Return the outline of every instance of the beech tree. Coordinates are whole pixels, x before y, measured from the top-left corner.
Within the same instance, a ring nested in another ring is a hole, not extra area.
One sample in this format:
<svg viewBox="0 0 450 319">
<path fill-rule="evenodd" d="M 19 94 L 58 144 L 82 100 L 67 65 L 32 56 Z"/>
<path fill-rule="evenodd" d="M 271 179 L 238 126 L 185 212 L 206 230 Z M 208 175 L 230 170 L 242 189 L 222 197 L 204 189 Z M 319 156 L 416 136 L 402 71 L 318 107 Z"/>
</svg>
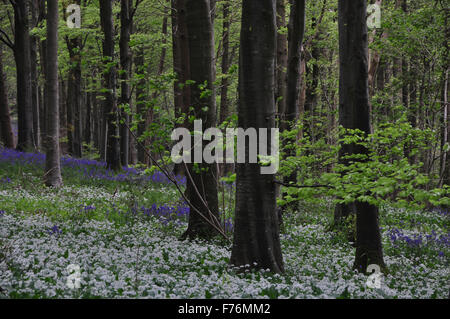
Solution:
<svg viewBox="0 0 450 319">
<path fill-rule="evenodd" d="M 5 43 L 13 50 L 16 64 L 17 84 L 17 99 L 18 121 L 18 136 L 17 149 L 23 151 L 27 150 L 29 151 L 35 149 L 35 144 L 33 141 L 33 121 L 32 98 L 31 70 L 30 47 L 29 22 L 29 10 L 27 1 L 17 1 L 11 0 L 10 2 L 13 7 L 14 13 L 14 43 L 7 38 L 2 38 Z"/>
<path fill-rule="evenodd" d="M 3 70 L 3 49 L 0 43 L 0 133 L 1 141 L 3 142 L 5 147 L 10 148 L 14 148 L 14 138 L 12 128 L 10 112 L 8 101 L 6 75 Z"/>
<path fill-rule="evenodd" d="M 284 102 L 281 104 L 283 108 L 280 127 L 282 131 L 291 130 L 295 128 L 299 115 L 299 102 L 300 72 L 301 50 L 305 29 L 305 0 L 291 0 L 290 15 L 288 29 L 288 47 L 287 66 L 286 85 L 283 98 Z M 292 173 L 284 178 L 284 183 L 288 184 L 297 182 L 297 171 L 294 169 Z M 295 148 L 289 146 L 286 156 L 295 156 Z M 296 144 L 296 137 L 287 139 L 285 143 Z M 284 78 L 281 75 L 281 80 Z"/>
<path fill-rule="evenodd" d="M 58 0 L 47 0 L 47 32 L 46 77 L 45 75 L 47 90 L 47 110 L 46 151 L 46 160 L 44 180 L 46 185 L 50 187 L 59 187 L 62 183 L 60 163 L 59 127 L 59 98 L 58 67 L 58 22 L 59 18 L 58 13 Z"/>
<path fill-rule="evenodd" d="M 358 129 L 367 134 L 371 134 L 368 76 L 368 35 L 366 19 L 367 4 L 366 0 L 339 0 L 338 8 L 339 22 L 339 57 L 340 71 L 339 94 L 339 122 L 345 129 Z M 356 252 L 354 268 L 364 273 L 369 265 L 376 264 L 383 268 L 385 267 L 383 256 L 378 217 L 378 208 L 366 202 L 357 201 L 351 205 L 356 213 Z M 348 162 L 348 156 L 357 154 L 368 155 L 368 150 L 358 144 L 343 144 L 339 155 L 342 161 Z M 349 205 L 344 205 L 344 209 L 348 209 Z"/>
<path fill-rule="evenodd" d="M 214 48 L 214 31 L 211 16 L 210 0 L 186 0 L 186 22 L 188 38 L 190 73 L 188 79 L 194 84 L 190 84 L 190 106 L 193 111 L 189 113 L 202 121 L 203 129 L 207 129 L 216 125 L 216 112 L 214 78 L 214 63 L 215 59 Z M 218 210 L 217 179 L 218 174 L 216 164 L 201 164 L 187 164 L 187 185 L 186 192 L 191 210 L 190 211 L 188 228 L 181 238 L 210 238 L 217 233 L 213 226 L 220 227 Z M 188 123 L 189 129 L 193 131 L 193 123 Z"/>
<path fill-rule="evenodd" d="M 241 28 L 239 72 L 239 82 L 238 127 L 245 129 L 250 128 L 275 128 L 275 102 L 274 93 L 275 81 L 274 74 L 276 59 L 276 5 L 275 0 L 243 0 Z M 283 272 L 284 268 L 280 244 L 278 218 L 276 211 L 276 190 L 273 174 L 263 175 L 259 164 L 245 164 L 236 164 L 236 198 L 234 238 L 230 263 L 235 266 L 249 265 L 259 269 L 269 269 L 273 272 L 278 273 Z M 247 142 L 245 152 L 247 159 L 249 152 L 249 146 Z M 269 141 L 267 146 L 270 154 L 271 146 Z"/>
<path fill-rule="evenodd" d="M 103 57 L 106 69 L 104 73 L 104 84 L 106 89 L 105 94 L 105 98 L 103 106 L 104 110 L 107 136 L 106 151 L 106 161 L 108 168 L 117 171 L 121 169 L 120 152 L 120 141 L 118 112 L 116 94 L 116 65 L 114 57 L 114 28 L 112 7 L 113 3 L 112 1 L 100 0 L 100 13 L 102 29 L 104 33 L 103 48 Z"/>
</svg>

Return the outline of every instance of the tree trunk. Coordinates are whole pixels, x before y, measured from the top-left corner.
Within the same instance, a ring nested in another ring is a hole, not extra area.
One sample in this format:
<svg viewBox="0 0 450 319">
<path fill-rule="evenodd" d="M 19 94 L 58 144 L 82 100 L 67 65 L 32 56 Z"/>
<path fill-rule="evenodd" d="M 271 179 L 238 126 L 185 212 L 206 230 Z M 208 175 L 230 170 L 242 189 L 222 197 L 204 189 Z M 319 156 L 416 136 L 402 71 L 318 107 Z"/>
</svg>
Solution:
<svg viewBox="0 0 450 319">
<path fill-rule="evenodd" d="M 42 93 L 39 105 L 39 123 L 41 135 L 41 140 L 44 141 L 46 137 L 46 104 L 47 94 L 46 85 L 44 84 L 41 89 Z M 40 69 L 41 73 L 45 76 L 46 72 L 46 40 L 44 39 L 39 42 Z M 38 1 L 38 10 L 39 14 L 38 21 L 44 21 L 46 14 L 46 10 L 45 1 Z M 61 105 L 65 104 L 65 99 L 66 101 L 65 95 L 60 95 L 60 103 Z M 59 113 L 65 119 L 67 123 L 67 119 L 65 113 Z M 67 126 L 67 125 L 66 124 L 61 128 L 67 132 Z M 66 92 L 64 88 L 65 87 L 61 87 L 62 92 Z M 66 134 L 61 137 L 67 137 L 67 133 L 66 132 Z M 65 81 L 61 79 L 62 83 Z M 62 98 L 64 101 L 61 101 Z"/>
<path fill-rule="evenodd" d="M 91 143 L 91 126 L 92 106 L 92 92 L 87 92 L 86 95 L 86 117 L 83 135 L 83 139 L 87 146 Z"/>
<path fill-rule="evenodd" d="M 241 36 L 239 79 L 239 102 L 238 107 L 239 127 L 244 129 L 251 128 L 275 128 L 275 96 L 274 91 L 275 83 L 276 43 L 277 39 L 276 26 L 276 5 L 275 0 L 243 0 Z M 269 269 L 273 272 L 280 273 L 284 271 L 283 259 L 280 245 L 278 217 L 276 213 L 276 190 L 273 174 L 261 174 L 261 165 L 246 163 L 237 165 L 236 204 L 234 238 L 230 263 L 235 266 L 249 265 L 253 268 L 260 269 Z M 246 142 L 245 152 L 247 157 L 249 153 L 249 146 Z M 269 141 L 267 146 L 270 153 L 271 146 Z"/>
<path fill-rule="evenodd" d="M 101 23 L 105 38 L 103 44 L 103 56 L 105 60 L 105 64 L 106 70 L 104 74 L 104 82 L 108 91 L 105 95 L 104 105 L 105 115 L 107 123 L 107 130 L 106 159 L 107 167 L 115 171 L 119 171 L 121 168 L 120 153 L 120 141 L 117 109 L 116 92 L 116 65 L 114 59 L 114 28 L 112 6 L 112 1 L 100 1 L 100 9 Z"/>
<path fill-rule="evenodd" d="M 48 11 L 47 16 L 47 56 L 46 81 L 48 96 L 47 128 L 46 151 L 46 163 L 44 179 L 47 186 L 52 187 L 57 187 L 61 186 L 62 182 L 60 163 L 59 128 L 59 96 L 58 87 L 59 87 L 58 78 L 58 0 L 47 0 Z"/>
<path fill-rule="evenodd" d="M 287 36 L 285 32 L 284 33 L 282 29 L 286 27 L 286 0 L 276 0 L 277 16 L 277 53 L 276 76 L 276 92 L 277 111 L 280 115 L 281 121 L 286 121 L 284 116 L 286 109 L 286 93 L 287 79 L 288 59 Z"/>
<path fill-rule="evenodd" d="M 30 36 L 30 48 L 31 70 L 31 93 L 33 116 L 33 139 L 37 149 L 41 149 L 41 136 L 39 118 L 39 111 L 38 80 L 37 62 L 38 38 L 37 36 Z M 39 22 L 39 11 L 38 4 L 37 0 L 31 0 L 30 3 L 32 20 L 31 21 L 31 27 L 33 28 L 37 26 Z"/>
<path fill-rule="evenodd" d="M 348 129 L 358 129 L 367 134 L 371 134 L 368 78 L 368 43 L 366 17 L 367 5 L 366 0 L 355 1 L 351 0 L 339 0 L 338 4 L 339 20 L 339 57 L 340 69 L 339 92 L 340 98 L 339 107 L 339 119 L 342 126 Z M 365 272 L 370 264 L 376 264 L 385 269 L 378 219 L 378 208 L 367 203 L 358 201 L 354 203 L 356 214 L 356 252 L 354 268 L 361 272 Z M 340 161 L 344 162 L 341 158 L 346 155 L 357 154 L 368 154 L 368 150 L 355 144 L 343 145 L 340 154 Z"/>
<path fill-rule="evenodd" d="M 202 120 L 203 129 L 214 127 L 216 123 L 216 113 L 214 79 L 214 63 L 215 59 L 214 46 L 214 32 L 211 17 L 210 0 L 186 0 L 186 22 L 188 37 L 190 74 L 189 79 L 195 83 L 191 85 L 191 105 L 194 109 L 191 114 Z M 194 169 L 194 164 L 188 164 L 188 173 L 186 193 L 190 203 L 190 211 L 188 228 L 182 237 L 191 239 L 198 238 L 208 239 L 217 234 L 214 228 L 198 214 L 197 210 L 207 217 L 209 221 L 219 227 L 217 184 L 216 180 L 217 172 L 216 164 L 209 164 L 201 163 L 197 165 L 200 170 Z M 203 90 L 199 87 L 206 82 L 206 88 L 212 93 L 202 97 Z M 193 125 L 189 125 L 191 132 Z M 189 176 L 192 176 L 192 181 Z"/>
<path fill-rule="evenodd" d="M 67 139 L 68 139 L 67 120 L 67 93 L 66 86 L 67 88 L 67 83 L 60 75 L 59 105 L 60 129 L 60 139 L 64 141 L 60 141 L 60 151 L 61 155 L 65 154 L 69 154 L 69 149 Z M 41 126 L 42 130 L 45 126 Z M 42 113 L 46 113 L 43 110 Z"/>
<path fill-rule="evenodd" d="M 68 74 L 68 81 L 67 103 L 66 102 L 67 110 L 68 133 L 69 147 L 69 152 L 73 157 L 82 158 L 81 128 L 81 97 L 82 92 L 81 87 L 81 61 L 80 54 L 78 51 L 79 38 L 69 40 L 68 45 L 71 64 Z"/>
<path fill-rule="evenodd" d="M 82 123 L 81 119 L 82 101 L 82 85 L 81 83 L 82 79 L 81 58 L 82 40 L 80 36 L 71 38 L 66 35 L 66 42 L 69 53 L 70 65 L 68 74 L 67 111 L 68 132 L 69 148 L 69 152 L 73 157 L 82 158 Z M 77 0 L 76 4 L 80 5 L 82 0 Z M 66 17 L 66 10 L 62 16 Z"/>
<path fill-rule="evenodd" d="M 226 76 L 222 79 L 221 88 L 220 116 L 219 122 L 222 123 L 226 120 L 229 115 L 228 96 L 228 91 L 229 81 L 227 76 L 230 65 L 229 46 L 230 24 L 230 20 L 229 3 L 230 2 L 226 1 L 223 6 L 223 31 L 222 35 L 223 49 L 221 68 L 222 74 Z"/>
<path fill-rule="evenodd" d="M 15 40 L 14 51 L 17 74 L 17 98 L 18 120 L 18 138 L 17 149 L 20 151 L 30 151 L 35 150 L 35 146 L 33 142 L 33 120 L 32 97 L 31 74 L 30 44 L 29 27 L 29 13 L 27 1 L 15 1 L 13 5 L 14 11 L 14 36 Z"/>
<path fill-rule="evenodd" d="M 145 77 L 146 69 L 144 63 L 144 52 L 143 48 L 138 48 L 134 61 L 136 72 L 139 76 L 138 82 L 136 86 L 136 111 L 139 116 L 139 120 L 137 132 L 137 136 L 142 137 L 146 129 L 147 105 L 146 86 L 146 82 Z M 143 146 L 144 142 L 142 140 L 137 147 L 138 161 L 143 164 L 148 164 L 147 156 L 145 150 Z"/>
<path fill-rule="evenodd" d="M 185 0 L 172 0 L 172 8 L 175 8 L 172 12 L 173 65 L 174 71 L 177 79 L 174 83 L 174 99 L 175 115 L 177 119 L 184 118 L 184 123 L 177 123 L 177 127 L 187 127 L 187 116 L 190 103 L 190 86 L 185 84 L 189 77 L 190 72 L 188 35 L 186 21 L 186 17 Z M 184 164 L 175 164 L 174 172 L 176 175 L 180 175 L 184 174 L 185 170 Z"/>
<path fill-rule="evenodd" d="M 128 166 L 129 154 L 129 134 L 128 127 L 130 119 L 129 113 L 123 109 L 131 104 L 131 93 L 129 81 L 132 63 L 132 53 L 129 44 L 132 31 L 133 21 L 132 13 L 133 5 L 133 0 L 123 0 L 121 3 L 121 11 L 120 15 L 121 23 L 120 44 L 119 42 L 120 50 L 120 62 L 122 71 L 120 76 L 121 82 L 121 95 L 119 101 L 119 105 L 123 105 L 120 111 L 121 119 L 124 123 L 120 125 L 120 132 L 121 140 L 120 138 L 121 161 L 123 166 Z"/>
<path fill-rule="evenodd" d="M 291 11 L 289 20 L 288 49 L 287 88 L 285 98 L 285 109 L 284 120 L 281 124 L 281 131 L 289 131 L 295 128 L 299 115 L 299 96 L 300 74 L 301 50 L 305 29 L 305 0 L 291 0 Z M 295 170 L 283 179 L 286 184 L 292 183 L 297 184 L 297 171 Z M 289 148 L 285 157 L 296 157 L 296 152 L 295 148 Z M 296 138 L 291 139 L 287 139 L 285 143 L 295 145 L 297 142 Z M 295 205 L 289 205 L 295 210 Z"/>
<path fill-rule="evenodd" d="M 223 5 L 223 25 L 222 36 L 223 50 L 221 62 L 221 71 L 224 77 L 222 79 L 221 83 L 220 112 L 219 123 L 221 124 L 225 122 L 229 116 L 229 106 L 228 91 L 230 82 L 228 76 L 231 61 L 230 58 L 229 46 L 230 32 L 231 32 L 230 27 L 230 5 L 229 1 L 225 1 Z M 221 176 L 227 175 L 232 169 L 232 165 L 224 163 L 219 166 Z"/>
<path fill-rule="evenodd" d="M 14 137 L 12 129 L 11 118 L 8 102 L 7 86 L 6 79 L 6 75 L 3 70 L 3 50 L 0 44 L 0 123 L 1 133 L 0 131 L 1 140 L 6 148 L 14 149 Z"/>
</svg>

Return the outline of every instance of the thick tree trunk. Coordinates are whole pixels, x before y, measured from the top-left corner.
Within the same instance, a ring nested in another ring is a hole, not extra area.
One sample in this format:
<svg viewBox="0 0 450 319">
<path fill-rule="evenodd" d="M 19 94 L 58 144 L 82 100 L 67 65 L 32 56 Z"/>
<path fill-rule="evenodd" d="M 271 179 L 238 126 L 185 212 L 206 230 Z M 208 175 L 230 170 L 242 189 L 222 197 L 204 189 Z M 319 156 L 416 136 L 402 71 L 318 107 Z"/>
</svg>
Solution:
<svg viewBox="0 0 450 319">
<path fill-rule="evenodd" d="M 275 118 L 274 71 L 276 60 L 276 5 L 275 0 L 243 0 L 239 78 L 239 102 L 238 107 L 239 127 L 244 129 L 251 128 L 265 128 L 270 129 L 275 127 Z M 260 269 L 269 269 L 273 272 L 278 273 L 283 272 L 284 268 L 280 243 L 278 217 L 276 213 L 276 190 L 273 174 L 261 174 L 261 165 L 246 163 L 237 165 L 236 205 L 234 238 L 230 263 L 236 266 L 250 265 L 250 267 Z M 246 142 L 246 157 L 249 153 L 249 146 Z M 267 146 L 270 153 L 271 146 L 269 141 Z"/>
<path fill-rule="evenodd" d="M 57 187 L 61 186 L 62 182 L 60 163 L 59 128 L 59 108 L 58 57 L 58 0 L 47 0 L 48 11 L 47 16 L 47 56 L 46 81 L 48 96 L 47 128 L 46 151 L 46 163 L 44 179 L 47 186 L 52 187 Z"/>
<path fill-rule="evenodd" d="M 14 137 L 12 129 L 11 117 L 8 102 L 7 88 L 6 81 L 6 75 L 3 70 L 3 52 L 1 44 L 0 47 L 0 126 L 1 130 L 0 134 L 1 140 L 6 148 L 14 149 Z"/>
<path fill-rule="evenodd" d="M 130 119 L 129 113 L 124 110 L 124 107 L 128 106 L 129 107 L 131 103 L 131 99 L 130 97 L 131 93 L 129 79 L 131 73 L 132 59 L 132 53 L 129 45 L 133 24 L 132 18 L 133 0 L 123 0 L 121 3 L 121 12 L 120 17 L 121 21 L 120 42 L 119 44 L 120 48 L 120 62 L 122 71 L 120 76 L 121 82 L 121 93 L 119 101 L 119 105 L 123 105 L 120 111 L 121 119 L 124 123 L 120 125 L 120 143 L 121 159 L 122 165 L 127 166 L 129 158 L 129 134 L 128 127 Z"/>
<path fill-rule="evenodd" d="M 32 97 L 31 74 L 30 44 L 29 27 L 29 13 L 27 1 L 15 1 L 13 5 L 14 11 L 14 36 L 15 40 L 14 51 L 17 74 L 17 98 L 18 120 L 18 138 L 17 149 L 21 151 L 30 151 L 35 150 L 35 146 L 33 142 L 33 120 Z"/>
<path fill-rule="evenodd" d="M 100 1 L 100 9 L 101 23 L 105 38 L 103 44 L 103 56 L 105 60 L 105 65 L 106 69 L 104 77 L 105 84 L 108 91 L 105 95 L 104 106 L 105 115 L 107 123 L 106 163 L 108 168 L 117 171 L 121 169 L 120 152 L 120 143 L 117 102 L 116 99 L 116 65 L 114 59 L 114 28 L 112 6 L 113 3 L 109 1 Z"/>
<path fill-rule="evenodd" d="M 339 93 L 340 97 L 339 108 L 339 119 L 342 126 L 348 129 L 358 129 L 369 135 L 371 129 L 370 122 L 369 92 L 368 81 L 368 40 L 366 18 L 367 5 L 366 0 L 339 0 L 338 6 L 339 14 L 339 54 L 340 70 Z M 385 269 L 378 219 L 378 208 L 365 202 L 355 202 L 356 218 L 356 252 L 354 268 L 365 273 L 369 264 L 376 264 Z M 343 145 L 340 154 L 340 161 L 344 162 L 341 158 L 346 155 L 357 154 L 367 154 L 367 149 L 354 144 Z"/>
<path fill-rule="evenodd" d="M 186 22 L 188 37 L 190 74 L 189 79 L 195 82 L 191 86 L 191 105 L 195 111 L 191 112 L 197 119 L 201 119 L 204 130 L 216 126 L 216 113 L 214 79 L 214 63 L 215 59 L 214 46 L 214 32 L 210 12 L 210 0 L 186 0 Z M 213 227 L 200 216 L 196 210 L 200 211 L 212 223 L 219 227 L 217 184 L 217 171 L 216 164 L 208 164 L 202 163 L 197 165 L 200 170 L 194 169 L 194 164 L 188 164 L 188 173 L 186 193 L 190 203 L 190 211 L 188 228 L 182 237 L 191 239 L 198 238 L 208 239 L 217 234 Z M 210 90 L 211 94 L 203 96 L 200 86 L 206 82 L 206 89 Z M 192 125 L 189 125 L 192 130 Z"/>
</svg>

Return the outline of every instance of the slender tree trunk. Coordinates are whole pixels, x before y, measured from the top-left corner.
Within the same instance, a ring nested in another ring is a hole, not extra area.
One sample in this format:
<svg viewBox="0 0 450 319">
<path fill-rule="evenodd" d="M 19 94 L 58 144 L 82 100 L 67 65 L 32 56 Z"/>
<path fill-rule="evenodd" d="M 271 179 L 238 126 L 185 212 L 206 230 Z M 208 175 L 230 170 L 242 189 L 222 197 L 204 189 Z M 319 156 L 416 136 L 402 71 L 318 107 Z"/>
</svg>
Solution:
<svg viewBox="0 0 450 319">
<path fill-rule="evenodd" d="M 1 133 L 0 131 L 1 140 L 6 148 L 14 149 L 14 137 L 12 129 L 11 117 L 8 102 L 6 75 L 3 70 L 3 50 L 0 44 L 0 123 Z"/>
<path fill-rule="evenodd" d="M 305 0 L 291 0 L 291 11 L 289 20 L 288 49 L 288 57 L 287 88 L 285 98 L 285 109 L 284 120 L 281 124 L 281 131 L 289 131 L 295 128 L 299 115 L 299 96 L 300 74 L 301 50 L 305 29 Z M 295 169 L 290 175 L 285 177 L 283 181 L 287 184 L 291 183 L 296 184 L 297 182 L 297 172 Z M 285 157 L 292 157 L 296 156 L 295 148 L 290 148 Z M 297 142 L 296 137 L 292 139 L 287 139 L 286 143 L 295 145 Z M 295 205 L 289 205 L 295 210 Z"/>
<path fill-rule="evenodd" d="M 167 49 L 166 47 L 168 31 L 168 11 L 166 7 L 164 11 L 164 16 L 162 26 L 162 46 L 160 58 L 157 72 L 158 78 L 162 75 L 164 71 L 166 61 Z M 146 120 L 146 127 L 150 126 L 152 123 L 157 123 L 159 116 L 159 112 L 155 112 L 155 101 L 157 101 L 160 94 L 159 90 L 155 90 L 151 97 L 151 103 L 147 113 Z M 157 136 L 153 136 L 145 141 L 146 149 L 152 149 L 152 145 L 156 142 Z M 153 157 L 156 161 L 160 159 L 160 152 L 153 152 Z M 149 158 L 147 161 L 153 165 Z"/>
<path fill-rule="evenodd" d="M 14 51 L 17 74 L 17 98 L 18 120 L 18 138 L 17 149 L 21 151 L 28 151 L 35 150 L 35 146 L 33 142 L 33 120 L 32 97 L 31 74 L 30 44 L 29 27 L 29 13 L 27 1 L 15 1 L 13 5 L 14 11 L 14 36 L 15 40 Z"/>
<path fill-rule="evenodd" d="M 314 129 L 315 127 L 314 121 L 314 116 L 317 112 L 316 107 L 318 100 L 317 90 L 319 86 L 319 78 L 320 74 L 319 59 L 323 50 L 317 45 L 322 36 L 321 33 L 322 23 L 326 8 L 327 0 L 323 0 L 322 3 L 320 15 L 318 19 L 312 16 L 311 29 L 315 32 L 310 40 L 305 46 L 305 50 L 309 50 L 310 54 L 306 54 L 305 69 L 306 86 L 304 108 L 304 134 L 309 136 L 311 141 L 314 142 L 316 138 Z M 312 67 L 308 66 L 312 64 Z"/>
<path fill-rule="evenodd" d="M 87 146 L 91 143 L 91 126 L 92 106 L 92 92 L 87 92 L 86 95 L 86 117 L 83 135 L 83 139 Z"/>
<path fill-rule="evenodd" d="M 285 121 L 286 101 L 287 73 L 288 67 L 288 59 L 287 36 L 283 30 L 286 26 L 286 0 L 276 0 L 277 10 L 277 54 L 276 77 L 276 94 L 277 110 L 280 115 L 281 120 Z"/>
<path fill-rule="evenodd" d="M 64 80 L 62 76 L 60 76 L 59 104 L 60 129 L 60 139 L 64 141 L 60 141 L 60 148 L 61 155 L 69 153 L 69 150 L 67 141 L 68 135 L 67 137 L 68 132 L 67 127 L 67 89 L 66 91 L 67 84 Z"/>
<path fill-rule="evenodd" d="M 291 12 L 289 22 L 289 41 L 287 84 L 286 99 L 286 114 L 285 112 L 286 121 L 282 128 L 288 130 L 292 129 L 295 125 L 295 121 L 298 119 L 299 113 L 299 106 L 298 101 L 299 95 L 300 73 L 301 49 L 305 28 L 305 0 L 291 0 Z"/>
<path fill-rule="evenodd" d="M 173 52 L 173 66 L 177 79 L 174 83 L 174 103 L 176 119 L 184 118 L 184 123 L 177 123 L 177 126 L 182 126 L 187 127 L 187 116 L 190 103 L 190 86 L 185 84 L 189 77 L 190 71 L 188 35 L 186 21 L 186 15 L 185 0 L 172 0 L 172 8 L 174 8 L 172 12 L 172 30 Z M 175 165 L 174 171 L 176 175 L 182 175 L 186 171 L 183 163 Z"/>
<path fill-rule="evenodd" d="M 229 85 L 229 80 L 227 76 L 230 66 L 229 45 L 230 26 L 230 22 L 229 1 L 227 0 L 223 6 L 223 31 L 222 36 L 223 46 L 223 50 L 221 68 L 222 74 L 226 76 L 222 79 L 221 88 L 220 116 L 219 122 L 222 123 L 226 120 L 229 115 L 228 89 Z"/>
<path fill-rule="evenodd" d="M 228 96 L 229 82 L 228 74 L 230 66 L 231 61 L 230 60 L 229 43 L 230 35 L 230 4 L 228 0 L 223 4 L 223 25 L 222 36 L 223 50 L 221 62 L 221 71 L 224 76 L 222 79 L 221 84 L 220 110 L 219 123 L 224 123 L 229 116 L 229 100 Z M 220 175 L 227 175 L 233 167 L 229 164 L 224 163 L 219 166 L 220 168 Z"/>
<path fill-rule="evenodd" d="M 46 109 L 47 101 L 46 103 L 47 95 L 46 85 L 44 84 L 42 87 L 42 94 L 39 105 L 39 123 L 41 135 L 41 140 L 44 141 L 46 137 Z M 46 72 L 46 40 L 44 39 L 39 42 L 40 69 L 41 73 L 45 76 Z M 38 10 L 39 14 L 38 21 L 44 21 L 46 14 L 46 10 L 45 1 L 38 1 Z M 67 131 L 67 125 L 65 125 L 61 128 Z M 65 112 L 59 114 L 66 118 Z M 65 100 L 66 99 L 64 95 L 61 95 L 61 98 Z M 65 92 L 64 88 L 62 88 L 63 92 Z M 61 79 L 62 83 L 65 81 Z M 66 135 L 62 137 L 67 137 L 67 133 Z M 65 103 L 64 101 L 60 103 Z M 66 121 L 67 124 L 67 118 Z"/>
<path fill-rule="evenodd" d="M 68 115 L 68 123 L 70 127 L 69 143 L 71 147 L 71 155 L 80 158 L 82 157 L 81 128 L 82 127 L 81 120 L 82 89 L 81 84 L 82 77 L 81 64 L 81 55 L 79 51 L 81 44 L 81 38 L 67 40 L 71 64 L 68 76 L 68 99 L 67 103 Z"/>
<path fill-rule="evenodd" d="M 116 65 L 114 59 L 114 28 L 112 6 L 112 1 L 100 1 L 100 12 L 102 28 L 105 36 L 103 44 L 103 56 L 105 60 L 105 65 L 106 69 L 104 79 L 108 92 L 105 94 L 104 107 L 107 124 L 107 135 L 106 158 L 107 167 L 113 170 L 117 171 L 121 169 L 120 152 L 120 143 L 117 102 L 116 99 Z"/>
<path fill-rule="evenodd" d="M 129 113 L 123 107 L 130 107 L 131 101 L 131 93 L 129 79 L 131 73 L 132 59 L 132 53 L 129 45 L 133 24 L 132 18 L 133 0 L 123 0 L 121 3 L 121 12 L 120 17 L 121 21 L 120 46 L 120 62 L 122 71 L 120 76 L 121 82 L 121 95 L 119 101 L 119 105 L 123 105 L 120 111 L 121 119 L 124 123 L 120 127 L 121 138 L 120 143 L 122 165 L 127 166 L 129 158 L 129 134 L 128 127 L 130 119 Z"/>
<path fill-rule="evenodd" d="M 138 82 L 136 86 L 136 111 L 139 116 L 139 121 L 138 125 L 137 134 L 140 137 L 142 137 L 146 129 L 147 108 L 148 108 L 146 92 L 146 82 L 145 78 L 146 68 L 144 64 L 144 52 L 143 48 L 138 48 L 134 61 L 136 72 L 139 76 Z M 145 148 L 142 146 L 145 142 L 141 141 L 138 146 L 137 151 L 138 161 L 143 164 L 148 164 Z"/>
<path fill-rule="evenodd" d="M 239 102 L 238 107 L 239 127 L 244 129 L 251 128 L 265 128 L 270 129 L 275 127 L 275 98 L 274 90 L 277 34 L 276 29 L 276 0 L 243 0 L 239 78 Z M 237 164 L 237 181 L 235 223 L 234 238 L 230 263 L 236 266 L 250 265 L 250 267 L 260 269 L 269 269 L 273 272 L 279 273 L 284 271 L 283 259 L 280 245 L 278 217 L 276 213 L 276 191 L 273 174 L 261 174 L 260 164 Z M 246 142 L 246 157 L 249 153 L 249 146 Z M 267 146 L 270 153 L 271 146 L 269 141 Z"/>
<path fill-rule="evenodd" d="M 193 115 L 202 120 L 203 129 L 214 127 L 216 123 L 216 113 L 214 79 L 214 63 L 215 59 L 214 46 L 214 32 L 210 14 L 211 10 L 209 0 L 186 0 L 186 22 L 188 37 L 190 74 L 189 79 L 195 83 L 191 85 L 191 105 L 194 110 Z M 190 203 L 190 211 L 188 228 L 182 237 L 191 239 L 198 238 L 208 239 L 217 234 L 214 228 L 201 217 L 196 210 L 200 211 L 212 223 L 219 227 L 217 183 L 216 179 L 218 175 L 216 165 L 202 163 L 197 165 L 200 170 L 195 169 L 193 164 L 187 164 L 192 181 L 188 176 L 186 193 Z M 206 88 L 212 93 L 204 97 L 200 86 L 206 82 Z"/>
<path fill-rule="evenodd" d="M 69 153 L 73 156 L 80 158 L 82 157 L 82 121 L 81 117 L 82 109 L 82 85 L 81 83 L 82 79 L 81 58 L 82 40 L 80 35 L 70 39 L 70 33 L 66 38 L 66 42 L 69 53 L 70 65 L 68 75 L 67 113 L 68 129 Z M 80 5 L 82 0 L 76 0 L 76 4 Z M 64 17 L 65 18 L 66 13 L 64 9 Z"/>
<path fill-rule="evenodd" d="M 339 119 L 342 126 L 348 129 L 358 129 L 367 134 L 371 134 L 368 79 L 368 42 L 366 18 L 367 4 L 366 0 L 355 1 L 351 0 L 339 0 L 338 4 L 339 20 L 339 50 L 340 72 L 339 90 L 340 100 Z M 354 202 L 356 213 L 356 252 L 354 268 L 361 272 L 366 272 L 368 265 L 376 264 L 385 269 L 383 257 L 381 238 L 378 219 L 378 207 L 364 202 Z M 343 145 L 340 154 L 340 161 L 344 162 L 341 158 L 346 155 L 357 154 L 368 154 L 368 150 L 355 144 Z"/>
<path fill-rule="evenodd" d="M 59 87 L 58 78 L 58 0 L 47 0 L 48 11 L 47 16 L 47 55 L 46 82 L 48 94 L 47 130 L 46 153 L 45 184 L 50 187 L 57 187 L 61 186 L 62 182 L 60 163 L 59 128 L 59 96 L 58 87 Z"/>
<path fill-rule="evenodd" d="M 442 95 L 441 100 L 443 105 L 442 128 L 441 156 L 440 181 L 440 188 L 444 185 L 450 185 L 450 149 L 444 150 L 446 144 L 447 146 L 449 142 L 450 124 L 450 112 L 448 97 L 448 91 L 450 87 L 449 80 L 449 69 L 450 65 L 449 56 L 449 45 L 448 40 L 450 36 L 450 28 L 448 24 L 449 10 L 445 10 L 445 15 L 444 25 L 445 39 L 443 45 L 445 49 L 443 65 L 442 78 L 443 85 L 442 90 Z"/>
<path fill-rule="evenodd" d="M 30 48 L 31 70 L 31 93 L 33 116 L 33 139 L 37 149 L 41 149 L 41 143 L 40 138 L 41 136 L 39 118 L 39 107 L 38 84 L 37 58 L 38 42 L 38 36 L 30 36 Z M 35 27 L 38 23 L 39 13 L 38 3 L 37 0 L 30 0 L 31 16 L 31 28 Z"/>
</svg>

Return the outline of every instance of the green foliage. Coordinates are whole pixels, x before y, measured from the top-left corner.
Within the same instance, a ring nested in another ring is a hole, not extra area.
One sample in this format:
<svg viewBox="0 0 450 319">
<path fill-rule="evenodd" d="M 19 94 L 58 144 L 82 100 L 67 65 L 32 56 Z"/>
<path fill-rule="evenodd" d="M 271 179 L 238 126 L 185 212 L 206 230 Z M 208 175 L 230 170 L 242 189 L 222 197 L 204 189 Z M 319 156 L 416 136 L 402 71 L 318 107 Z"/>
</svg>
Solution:
<svg viewBox="0 0 450 319">
<path fill-rule="evenodd" d="M 317 201 L 321 196 L 331 196 L 339 203 L 350 203 L 356 201 L 367 202 L 378 206 L 388 204 L 397 207 L 418 210 L 433 206 L 444 206 L 449 205 L 450 186 L 446 185 L 442 188 L 436 188 L 436 175 L 421 172 L 422 163 L 416 160 L 416 155 L 428 151 L 428 146 L 434 136 L 434 132 L 428 129 L 423 130 L 412 127 L 406 119 L 402 118 L 395 123 L 385 123 L 375 130 L 373 134 L 365 135 L 357 130 L 347 130 L 341 129 L 339 144 L 366 150 L 366 154 L 358 154 L 342 155 L 340 163 L 336 161 L 340 148 L 326 144 L 323 138 L 311 144 L 308 136 L 302 137 L 298 143 L 288 143 L 283 147 L 284 156 L 289 149 L 294 148 L 296 156 L 288 156 L 281 163 L 281 175 L 288 176 L 294 171 L 298 173 L 298 185 L 305 186 L 323 185 L 325 187 L 312 187 L 298 188 L 294 185 L 287 188 L 286 196 L 281 200 L 280 204 L 301 200 Z M 298 130 L 303 127 L 299 126 L 294 130 L 282 134 L 284 138 L 298 134 Z"/>
</svg>

